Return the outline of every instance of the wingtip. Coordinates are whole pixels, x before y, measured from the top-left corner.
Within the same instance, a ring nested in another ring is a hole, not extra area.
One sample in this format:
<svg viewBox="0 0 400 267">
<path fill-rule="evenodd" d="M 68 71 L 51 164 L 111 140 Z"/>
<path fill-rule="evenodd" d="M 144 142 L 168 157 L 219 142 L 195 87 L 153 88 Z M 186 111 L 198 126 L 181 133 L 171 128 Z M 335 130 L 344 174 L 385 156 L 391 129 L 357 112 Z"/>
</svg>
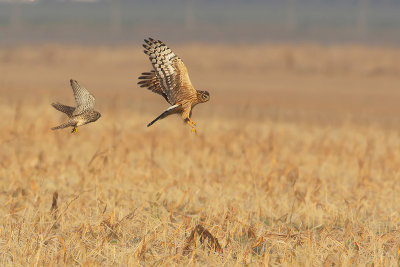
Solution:
<svg viewBox="0 0 400 267">
<path fill-rule="evenodd" d="M 58 104 L 59 106 L 59 103 L 58 102 L 55 102 L 51 103 L 51 107 L 52 105 L 55 109 Z"/>
<path fill-rule="evenodd" d="M 146 38 L 148 39 L 144 39 L 145 42 L 150 45 L 150 44 L 155 43 L 162 43 L 162 41 L 157 39 L 157 40 L 151 37 Z"/>
</svg>

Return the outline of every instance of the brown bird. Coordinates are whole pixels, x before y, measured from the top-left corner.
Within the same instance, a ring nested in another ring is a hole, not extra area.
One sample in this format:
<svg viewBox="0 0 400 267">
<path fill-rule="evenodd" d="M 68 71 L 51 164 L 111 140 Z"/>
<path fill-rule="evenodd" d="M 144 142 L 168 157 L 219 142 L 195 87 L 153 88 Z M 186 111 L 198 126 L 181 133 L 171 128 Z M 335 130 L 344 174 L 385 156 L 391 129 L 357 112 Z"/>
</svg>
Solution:
<svg viewBox="0 0 400 267">
<path fill-rule="evenodd" d="M 162 119 L 172 114 L 180 114 L 185 122 L 191 127 L 193 132 L 196 132 L 195 126 L 196 124 L 191 120 L 192 110 L 197 104 L 209 101 L 211 95 L 206 91 L 197 91 L 193 86 L 189 78 L 187 69 L 181 59 L 169 48 L 161 41 L 148 38 L 142 46 L 145 48 L 144 53 L 148 55 L 153 67 L 153 71 L 141 73 L 140 80 L 138 83 L 140 87 L 144 87 L 158 94 L 162 95 L 171 106 L 146 126 L 148 127 L 155 123 L 157 120 Z"/>
<path fill-rule="evenodd" d="M 95 99 L 87 90 L 87 89 L 79 85 L 77 81 L 71 79 L 70 82 L 74 95 L 77 107 L 73 107 L 65 105 L 58 103 L 53 103 L 52 106 L 56 109 L 66 114 L 70 119 L 66 122 L 56 127 L 50 128 L 53 130 L 60 129 L 68 127 L 73 127 L 72 133 L 77 133 L 77 127 L 86 124 L 93 122 L 97 120 L 101 117 L 100 113 L 94 110 Z"/>
</svg>

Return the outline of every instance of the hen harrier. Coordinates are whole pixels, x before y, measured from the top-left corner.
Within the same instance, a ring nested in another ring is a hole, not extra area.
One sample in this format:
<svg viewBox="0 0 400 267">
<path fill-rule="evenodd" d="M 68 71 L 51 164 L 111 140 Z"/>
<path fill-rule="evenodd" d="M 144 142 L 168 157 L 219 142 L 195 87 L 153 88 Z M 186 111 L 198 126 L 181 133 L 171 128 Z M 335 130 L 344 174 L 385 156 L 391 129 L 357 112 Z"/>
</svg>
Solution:
<svg viewBox="0 0 400 267">
<path fill-rule="evenodd" d="M 77 81 L 71 79 L 70 82 L 74 95 L 77 106 L 76 108 L 58 103 L 53 103 L 52 106 L 56 109 L 66 114 L 70 119 L 66 122 L 56 127 L 50 128 L 53 130 L 60 129 L 68 127 L 73 126 L 72 133 L 77 133 L 77 127 L 85 124 L 93 122 L 97 120 L 101 117 L 100 113 L 94 110 L 95 99 L 87 90 L 87 89 L 79 85 Z"/>
<path fill-rule="evenodd" d="M 186 123 L 191 127 L 193 132 L 196 132 L 195 127 L 196 124 L 191 120 L 192 110 L 195 105 L 209 101 L 211 95 L 206 91 L 197 91 L 193 86 L 190 81 L 187 69 L 181 59 L 169 48 L 161 41 L 150 38 L 142 45 L 145 48 L 144 53 L 148 55 L 154 70 L 142 73 L 139 79 L 142 80 L 137 83 L 142 87 L 146 87 L 155 93 L 162 95 L 171 106 L 146 126 L 148 127 L 155 123 L 157 120 L 162 119 L 172 114 L 180 114 Z"/>
</svg>

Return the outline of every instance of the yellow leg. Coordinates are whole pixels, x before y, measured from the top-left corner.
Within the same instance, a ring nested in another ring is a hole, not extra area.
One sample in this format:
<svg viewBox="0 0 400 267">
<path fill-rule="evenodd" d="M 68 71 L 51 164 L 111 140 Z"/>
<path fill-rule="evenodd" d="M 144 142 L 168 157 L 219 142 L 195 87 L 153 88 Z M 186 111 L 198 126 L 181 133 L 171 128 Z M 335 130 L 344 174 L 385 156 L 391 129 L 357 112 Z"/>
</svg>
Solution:
<svg viewBox="0 0 400 267">
<path fill-rule="evenodd" d="M 71 133 L 76 134 L 77 133 L 77 129 L 78 128 L 74 127 L 71 132 Z"/>
<path fill-rule="evenodd" d="M 196 134 L 197 133 L 192 121 L 186 120 L 186 123 L 192 128 L 192 132 L 194 132 Z"/>
<path fill-rule="evenodd" d="M 196 123 L 193 121 L 188 117 L 187 119 L 191 124 L 192 126 L 196 126 Z"/>
</svg>

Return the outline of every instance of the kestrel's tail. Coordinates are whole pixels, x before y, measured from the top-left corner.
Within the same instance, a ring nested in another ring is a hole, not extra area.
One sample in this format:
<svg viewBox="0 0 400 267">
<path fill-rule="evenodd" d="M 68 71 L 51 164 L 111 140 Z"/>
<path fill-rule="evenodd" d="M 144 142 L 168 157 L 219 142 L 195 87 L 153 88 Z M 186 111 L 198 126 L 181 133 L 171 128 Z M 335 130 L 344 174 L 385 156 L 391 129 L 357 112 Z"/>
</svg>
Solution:
<svg viewBox="0 0 400 267">
<path fill-rule="evenodd" d="M 65 123 L 55 127 L 51 128 L 52 130 L 63 129 L 63 128 L 75 126 L 76 123 L 71 121 L 69 121 Z"/>
<path fill-rule="evenodd" d="M 169 115 L 176 113 L 180 107 L 181 106 L 177 104 L 172 106 L 167 109 L 161 114 L 147 125 L 147 127 L 149 127 L 154 124 L 157 120 L 162 119 L 168 116 Z"/>
<path fill-rule="evenodd" d="M 70 117 L 71 117 L 73 112 L 74 112 L 75 108 L 76 107 L 73 107 L 65 105 L 58 103 L 52 103 L 52 106 L 59 111 L 63 112 L 64 113 Z"/>
</svg>

